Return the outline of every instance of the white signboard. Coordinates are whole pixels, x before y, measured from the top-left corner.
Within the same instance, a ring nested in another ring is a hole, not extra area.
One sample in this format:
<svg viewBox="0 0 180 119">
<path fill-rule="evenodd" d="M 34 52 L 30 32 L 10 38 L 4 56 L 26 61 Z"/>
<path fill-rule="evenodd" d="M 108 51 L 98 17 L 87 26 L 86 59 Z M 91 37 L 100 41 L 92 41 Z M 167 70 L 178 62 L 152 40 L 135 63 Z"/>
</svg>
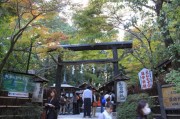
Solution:
<svg viewBox="0 0 180 119">
<path fill-rule="evenodd" d="M 120 82 L 117 82 L 117 102 L 125 102 L 127 97 L 127 86 L 126 82 L 122 81 L 118 81 Z"/>
<path fill-rule="evenodd" d="M 35 86 L 32 97 L 32 102 L 43 102 L 43 84 L 41 83 L 35 83 Z"/>
<path fill-rule="evenodd" d="M 17 97 L 29 97 L 29 93 L 19 92 L 8 92 L 8 96 Z"/>
<path fill-rule="evenodd" d="M 141 89 L 148 89 L 152 88 L 153 84 L 153 80 L 152 71 L 148 69 L 144 68 L 138 73 L 138 74 L 141 87 Z"/>
</svg>

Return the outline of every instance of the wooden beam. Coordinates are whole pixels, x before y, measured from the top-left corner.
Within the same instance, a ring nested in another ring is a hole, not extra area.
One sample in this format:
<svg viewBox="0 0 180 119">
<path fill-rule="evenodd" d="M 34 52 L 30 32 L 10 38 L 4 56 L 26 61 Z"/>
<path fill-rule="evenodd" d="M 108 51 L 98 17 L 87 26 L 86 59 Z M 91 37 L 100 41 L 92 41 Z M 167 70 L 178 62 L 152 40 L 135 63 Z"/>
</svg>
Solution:
<svg viewBox="0 0 180 119">
<path fill-rule="evenodd" d="M 64 61 L 60 64 L 67 65 L 77 65 L 84 64 L 95 63 L 99 63 L 104 64 L 105 63 L 109 63 L 116 62 L 112 59 L 99 59 L 97 60 L 86 60 L 72 61 Z"/>
<path fill-rule="evenodd" d="M 132 48 L 132 42 L 130 41 L 124 41 L 122 42 L 109 42 L 103 43 L 89 44 L 85 44 L 69 45 L 60 45 L 57 47 L 61 47 L 65 49 L 76 51 L 92 50 L 110 50 L 114 48 L 112 47 L 116 47 L 116 49 L 119 49 Z"/>
</svg>

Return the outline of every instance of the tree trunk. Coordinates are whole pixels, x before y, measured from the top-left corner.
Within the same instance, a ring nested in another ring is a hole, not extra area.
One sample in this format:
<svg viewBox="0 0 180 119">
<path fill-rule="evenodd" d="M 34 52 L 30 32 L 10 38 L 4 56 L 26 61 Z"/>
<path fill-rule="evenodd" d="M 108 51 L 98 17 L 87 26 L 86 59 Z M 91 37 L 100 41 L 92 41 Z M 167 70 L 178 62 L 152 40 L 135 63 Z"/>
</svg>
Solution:
<svg viewBox="0 0 180 119">
<path fill-rule="evenodd" d="M 167 119 L 166 113 L 163 102 L 162 91 L 161 85 L 159 81 L 158 80 L 157 78 L 156 81 L 156 82 L 158 94 L 158 98 L 160 106 L 161 116 L 162 119 Z"/>
<path fill-rule="evenodd" d="M 58 97 L 60 97 L 61 91 L 62 75 L 63 65 L 59 65 L 62 63 L 62 60 L 60 56 L 58 58 L 58 63 L 56 75 L 56 89 Z"/>
<path fill-rule="evenodd" d="M 1 73 L 9 57 L 13 50 L 15 43 L 11 43 L 11 44 L 10 48 L 5 56 L 0 64 L 0 73 Z"/>
<path fill-rule="evenodd" d="M 160 29 L 163 29 L 162 34 L 162 35 L 164 39 L 163 38 L 166 47 L 171 46 L 169 45 L 173 44 L 173 39 L 171 37 L 169 29 L 165 27 L 169 24 L 166 23 L 167 20 L 165 19 L 167 19 L 165 13 L 162 13 L 159 17 L 159 23 L 160 27 L 159 25 Z"/>
<path fill-rule="evenodd" d="M 169 45 L 173 44 L 173 40 L 170 35 L 169 29 L 164 26 L 167 26 L 166 19 L 167 19 L 165 13 L 161 13 L 163 4 L 165 1 L 163 0 L 157 0 L 155 3 L 155 8 L 156 6 L 155 11 L 159 19 L 158 22 L 159 20 L 159 28 L 164 30 L 162 33 L 163 39 L 164 37 L 164 42 L 166 47 L 171 46 Z M 167 29 L 164 29 L 165 28 Z"/>
</svg>

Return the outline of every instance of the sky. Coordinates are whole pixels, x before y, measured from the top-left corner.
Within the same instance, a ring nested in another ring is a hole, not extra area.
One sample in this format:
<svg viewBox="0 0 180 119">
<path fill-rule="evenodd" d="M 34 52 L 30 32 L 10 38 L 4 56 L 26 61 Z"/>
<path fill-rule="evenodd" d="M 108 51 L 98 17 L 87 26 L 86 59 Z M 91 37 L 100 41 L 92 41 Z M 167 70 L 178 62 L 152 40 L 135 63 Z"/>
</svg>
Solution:
<svg viewBox="0 0 180 119">
<path fill-rule="evenodd" d="M 71 8 L 72 6 L 67 5 L 63 10 L 64 14 L 60 13 L 59 14 L 60 17 L 67 19 L 67 23 L 70 25 L 74 25 L 72 23 L 72 17 L 74 12 Z M 81 8 L 83 8 L 87 6 L 88 5 L 88 1 L 90 0 L 70 0 L 71 4 L 75 4 L 73 5 L 78 4 L 80 4 Z"/>
</svg>

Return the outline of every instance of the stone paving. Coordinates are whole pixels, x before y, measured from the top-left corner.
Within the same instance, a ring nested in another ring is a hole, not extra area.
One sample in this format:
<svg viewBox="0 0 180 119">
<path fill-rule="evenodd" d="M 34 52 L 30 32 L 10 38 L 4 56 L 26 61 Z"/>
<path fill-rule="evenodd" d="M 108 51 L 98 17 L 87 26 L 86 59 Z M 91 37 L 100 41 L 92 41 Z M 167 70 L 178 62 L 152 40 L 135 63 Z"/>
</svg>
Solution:
<svg viewBox="0 0 180 119">
<path fill-rule="evenodd" d="M 88 119 L 90 117 L 83 118 L 83 113 L 79 113 L 81 114 L 73 115 L 60 115 L 59 114 L 58 119 Z M 89 119 L 98 119 L 98 115 L 101 113 L 97 112 L 96 115 L 96 117 L 92 117 Z"/>
</svg>

